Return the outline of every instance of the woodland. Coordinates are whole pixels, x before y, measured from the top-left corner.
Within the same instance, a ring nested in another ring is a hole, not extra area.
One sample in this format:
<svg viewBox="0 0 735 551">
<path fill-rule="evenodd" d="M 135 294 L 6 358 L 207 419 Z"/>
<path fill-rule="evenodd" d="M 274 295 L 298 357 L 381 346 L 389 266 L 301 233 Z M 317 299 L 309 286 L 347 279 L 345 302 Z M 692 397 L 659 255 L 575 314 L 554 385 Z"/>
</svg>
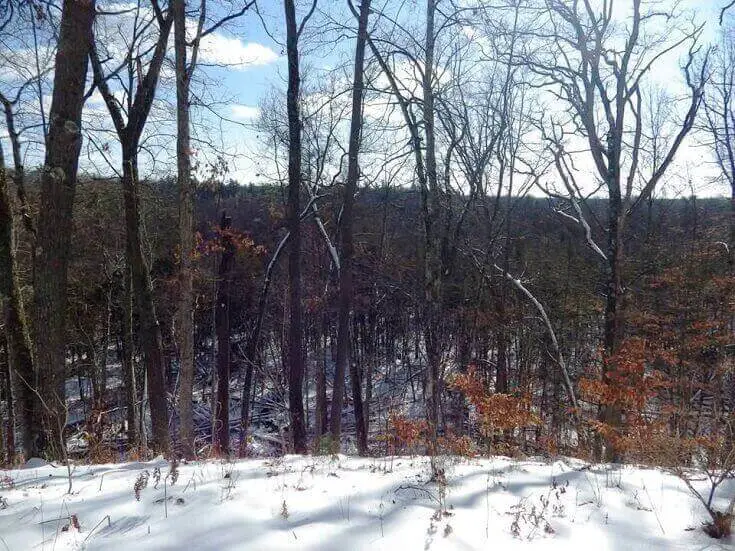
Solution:
<svg viewBox="0 0 735 551">
<path fill-rule="evenodd" d="M 705 8 L 674 2 L 591 0 L 132 0 L 0 0 L 0 448 L 0 464 L 14 466 L 36 457 L 68 466 L 82 464 L 145 460 L 161 455 L 172 462 L 285 455 L 427 456 L 430 482 L 447 483 L 443 457 L 537 456 L 655 467 L 672 474 L 700 501 L 709 516 L 704 531 L 716 538 L 729 536 L 735 508 L 735 491 L 719 506 L 714 497 L 735 475 L 735 7 L 723 0 Z M 256 27 L 273 41 L 282 69 L 247 124 L 226 130 L 228 100 L 216 72 L 237 70 L 216 58 L 217 38 L 242 39 Z M 250 134 L 255 162 L 235 173 L 234 133 Z"/>
</svg>

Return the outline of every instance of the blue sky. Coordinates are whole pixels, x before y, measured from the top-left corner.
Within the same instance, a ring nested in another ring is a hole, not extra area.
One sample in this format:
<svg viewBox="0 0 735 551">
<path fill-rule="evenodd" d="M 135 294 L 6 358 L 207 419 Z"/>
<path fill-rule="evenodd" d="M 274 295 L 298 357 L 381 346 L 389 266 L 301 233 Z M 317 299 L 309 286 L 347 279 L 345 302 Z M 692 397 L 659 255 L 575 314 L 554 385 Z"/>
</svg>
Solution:
<svg viewBox="0 0 735 551">
<path fill-rule="evenodd" d="M 218 33 L 218 40 L 224 47 L 211 54 L 212 59 L 220 57 L 225 58 L 233 50 L 240 50 L 246 58 L 253 57 L 249 62 L 225 67 L 202 66 L 198 69 L 203 72 L 207 81 L 214 81 L 216 92 L 229 99 L 229 105 L 219 107 L 218 111 L 224 116 L 239 121 L 242 125 L 224 124 L 223 142 L 228 151 L 239 153 L 231 162 L 231 176 L 245 183 L 256 180 L 255 176 L 260 170 L 256 165 L 262 151 L 255 128 L 262 100 L 275 90 L 285 90 L 287 73 L 287 63 L 285 55 L 285 33 L 283 5 L 280 0 L 260 0 L 259 5 L 259 16 L 252 10 L 240 19 L 228 25 Z M 307 73 L 321 72 L 337 64 L 344 54 L 350 53 L 353 47 L 352 41 L 346 37 L 324 48 L 309 47 L 307 41 L 313 38 L 308 36 L 323 14 L 319 10 L 312 18 L 304 34 L 305 54 L 301 62 L 305 82 L 314 78 Z M 297 2 L 298 18 L 303 17 L 307 2 Z M 328 4 L 322 0 L 320 8 L 337 6 L 337 0 L 330 0 Z M 343 15 L 347 15 L 345 2 Z"/>
<path fill-rule="evenodd" d="M 207 97 L 217 100 L 216 111 L 226 119 L 239 122 L 235 124 L 219 120 L 202 108 L 196 108 L 192 119 L 204 121 L 212 127 L 216 148 L 227 153 L 230 160 L 230 176 L 244 183 L 259 180 L 255 175 L 262 170 L 257 165 L 264 162 L 262 140 L 254 128 L 261 102 L 275 88 L 284 90 L 287 67 L 281 42 L 285 42 L 283 5 L 282 0 L 259 0 L 262 19 L 252 11 L 211 35 L 203 48 L 198 76 L 205 79 Z M 305 33 L 304 46 L 307 52 L 302 61 L 306 81 L 319 82 L 328 74 L 328 69 L 352 57 L 353 42 L 348 33 L 336 42 L 330 42 L 320 31 L 324 19 L 321 13 L 316 13 Z M 724 0 L 683 0 L 680 6 L 698 11 L 699 18 L 708 20 L 707 37 L 712 39 L 718 27 L 716 18 Z M 389 10 L 399 4 L 404 4 L 404 15 L 419 25 L 424 6 L 424 0 L 374 0 L 377 10 L 387 6 Z M 175 150 L 170 143 L 174 132 L 168 123 L 157 160 L 159 173 L 174 173 L 173 155 Z M 329 10 L 333 16 L 354 24 L 348 12 L 345 0 L 319 0 L 320 9 Z M 109 118 L 100 97 L 92 96 L 84 112 L 97 116 L 96 123 L 100 126 L 109 125 Z M 82 159 L 82 166 L 86 171 L 101 174 L 110 174 L 109 166 L 93 151 L 89 153 L 87 159 Z M 673 59 L 658 70 L 657 80 L 667 85 L 680 77 L 678 62 Z M 708 153 L 689 143 L 681 149 L 680 157 L 700 162 Z M 208 9 L 215 20 L 230 1 L 238 9 L 241 0 L 210 0 Z M 167 79 L 165 69 L 159 96 L 171 101 L 173 94 L 170 66 Z M 26 165 L 31 166 L 41 163 L 42 147 L 36 139 L 35 151 L 29 144 Z M 132 0 L 98 0 L 101 6 L 128 6 Z M 51 85 L 50 74 L 45 85 L 44 105 L 49 106 Z M 310 1 L 296 0 L 300 18 Z M 116 163 L 114 139 L 110 138 L 110 161 Z M 216 68 L 207 63 L 232 63 L 236 61 L 244 62 Z M 23 49 L 10 55 L 22 58 Z M 615 6 L 628 5 L 625 1 L 619 0 Z M 349 71 L 345 70 L 343 76 L 349 78 Z M 0 73 L 0 86 L 4 77 Z M 467 2 L 479 0 L 457 0 Z"/>
<path fill-rule="evenodd" d="M 277 56 L 266 63 L 253 63 L 234 69 L 227 68 L 207 69 L 209 74 L 221 81 L 223 89 L 228 91 L 236 102 L 230 109 L 232 115 L 247 124 L 255 122 L 261 100 L 274 88 L 285 89 L 285 76 L 287 68 L 282 45 L 272 39 L 284 42 L 283 7 L 281 0 L 260 0 L 261 11 L 268 33 L 263 27 L 263 22 L 252 13 L 245 16 L 241 21 L 225 30 L 222 35 L 237 40 L 246 47 L 256 44 L 267 48 Z M 258 161 L 259 149 L 255 131 L 239 127 L 227 127 L 226 138 L 238 152 L 247 151 L 244 157 L 239 157 L 232 162 L 232 176 L 243 182 L 258 180 L 253 176 L 260 170 L 253 164 Z M 349 38 L 343 38 L 335 47 L 309 48 L 309 53 L 302 62 L 302 66 L 322 69 L 336 64 L 347 55 L 351 55 L 353 44 Z M 683 0 L 679 5 L 683 8 L 695 11 L 701 20 L 706 20 L 705 40 L 713 39 L 718 29 L 717 20 L 722 0 Z M 658 68 L 656 80 L 667 86 L 681 79 L 678 59 L 672 58 Z M 690 140 L 681 150 L 679 157 L 693 164 L 701 164 L 709 154 Z M 347 7 L 343 0 L 321 0 L 320 5 L 337 13 L 343 9 L 346 17 Z M 414 4 L 413 13 L 422 14 L 424 2 L 420 0 L 409 0 L 408 4 Z M 303 14 L 304 7 L 311 2 L 303 0 L 296 3 Z M 320 16 L 318 13 L 311 21 L 312 26 L 319 24 Z M 393 0 L 384 0 L 379 5 L 398 4 Z M 710 188 L 706 193 L 720 193 L 720 188 Z M 618 9 L 625 9 L 626 2 L 617 2 Z M 665 0 L 664 5 L 672 4 Z"/>
</svg>

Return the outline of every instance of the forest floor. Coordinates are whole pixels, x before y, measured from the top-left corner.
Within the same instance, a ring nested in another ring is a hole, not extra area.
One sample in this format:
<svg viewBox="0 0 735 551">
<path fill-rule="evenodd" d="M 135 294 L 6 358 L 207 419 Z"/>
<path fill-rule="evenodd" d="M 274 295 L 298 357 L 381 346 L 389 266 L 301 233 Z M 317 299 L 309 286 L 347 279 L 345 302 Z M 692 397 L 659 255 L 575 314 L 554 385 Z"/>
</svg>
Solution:
<svg viewBox="0 0 735 551">
<path fill-rule="evenodd" d="M 486 459 L 440 459 L 446 474 L 446 484 L 429 483 L 429 460 L 424 457 L 373 458 L 288 456 L 275 459 L 255 459 L 230 462 L 206 461 L 179 465 L 174 482 L 165 459 L 136 463 L 75 466 L 72 475 L 72 492 L 68 493 L 67 468 L 33 460 L 21 469 L 0 471 L 0 551 L 88 549 L 93 550 L 285 550 L 289 549 L 338 550 L 409 550 L 541 549 L 615 551 L 658 549 L 704 550 L 735 549 L 734 540 L 716 541 L 700 530 L 707 513 L 677 478 L 658 470 L 625 466 L 589 465 L 577 460 L 517 460 L 501 457 Z M 735 481 L 730 480 L 719 489 L 724 497 L 735 490 Z"/>
</svg>

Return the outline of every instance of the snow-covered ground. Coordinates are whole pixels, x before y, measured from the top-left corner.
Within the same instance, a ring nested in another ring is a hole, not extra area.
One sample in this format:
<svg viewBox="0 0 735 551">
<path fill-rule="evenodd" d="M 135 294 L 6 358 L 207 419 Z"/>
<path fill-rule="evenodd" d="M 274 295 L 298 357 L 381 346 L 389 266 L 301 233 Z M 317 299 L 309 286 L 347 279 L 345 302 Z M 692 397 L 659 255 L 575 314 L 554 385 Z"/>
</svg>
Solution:
<svg viewBox="0 0 735 551">
<path fill-rule="evenodd" d="M 0 550 L 228 550 L 410 550 L 539 549 L 621 551 L 653 549 L 710 550 L 735 548 L 732 541 L 713 541 L 699 529 L 707 514 L 679 480 L 661 471 L 628 467 L 590 466 L 576 460 L 520 461 L 503 458 L 470 460 L 445 458 L 446 488 L 429 482 L 428 459 L 403 457 L 372 459 L 288 456 L 280 459 L 245 460 L 229 463 L 211 461 L 181 465 L 174 485 L 167 477 L 169 465 L 162 459 L 146 463 L 76 466 L 69 495 L 66 467 L 55 467 L 35 461 L 20 470 L 0 471 Z M 134 486 L 146 470 L 150 476 L 137 501 Z M 735 490 L 731 480 L 721 490 L 723 497 Z M 160 481 L 154 489 L 156 468 L 160 469 Z M 78 521 L 79 529 L 69 519 L 73 514 Z"/>
</svg>

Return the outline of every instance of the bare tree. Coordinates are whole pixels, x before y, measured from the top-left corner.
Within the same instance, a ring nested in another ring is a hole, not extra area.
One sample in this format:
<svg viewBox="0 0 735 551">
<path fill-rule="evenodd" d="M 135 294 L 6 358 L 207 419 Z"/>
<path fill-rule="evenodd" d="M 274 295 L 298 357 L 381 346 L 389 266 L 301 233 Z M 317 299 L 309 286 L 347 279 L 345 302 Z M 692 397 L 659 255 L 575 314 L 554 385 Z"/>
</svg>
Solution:
<svg viewBox="0 0 735 551">
<path fill-rule="evenodd" d="M 227 22 L 242 16 L 255 4 L 254 0 L 247 2 L 237 10 L 217 19 L 205 28 L 207 16 L 207 0 L 200 0 L 197 26 L 194 38 L 188 44 L 186 38 L 186 0 L 174 0 L 171 5 L 174 22 L 174 39 L 177 97 L 177 164 L 179 191 L 179 244 L 180 248 L 178 326 L 180 369 L 179 404 L 180 422 L 180 436 L 184 454 L 188 457 L 194 456 L 194 438 L 192 408 L 192 400 L 194 373 L 194 329 L 193 320 L 194 312 L 193 271 L 190 254 L 194 246 L 194 195 L 195 189 L 192 177 L 191 157 L 191 126 L 190 121 L 191 83 L 196 68 L 202 38 L 214 32 Z M 227 402 L 222 406 L 225 397 L 219 397 L 216 403 L 228 410 Z M 229 338 L 227 342 L 218 342 L 218 349 L 230 346 Z M 191 47 L 191 57 L 187 61 L 187 47 Z M 229 352 L 226 356 L 229 365 Z"/>
<path fill-rule="evenodd" d="M 286 24 L 288 75 L 287 108 L 289 132 L 288 194 L 287 215 L 289 234 L 289 256 L 288 261 L 289 283 L 289 310 L 288 355 L 289 406 L 294 452 L 299 453 L 306 453 L 306 441 L 303 398 L 303 384 L 305 368 L 305 360 L 303 346 L 302 309 L 300 202 L 302 148 L 301 143 L 302 123 L 299 111 L 299 100 L 301 81 L 299 65 L 299 39 L 306 24 L 316 10 L 317 0 L 313 0 L 309 11 L 298 25 L 294 0 L 284 0 Z"/>
<path fill-rule="evenodd" d="M 461 20 L 457 15 L 466 10 L 447 3 L 448 10 L 439 9 L 437 0 L 427 0 L 422 42 L 412 35 L 399 23 L 382 13 L 398 29 L 402 31 L 411 48 L 401 45 L 394 37 L 369 36 L 368 44 L 389 84 L 389 91 L 398 103 L 408 137 L 408 144 L 415 160 L 415 177 L 420 203 L 420 222 L 422 242 L 420 269 L 422 284 L 421 297 L 421 328 L 426 359 L 425 392 L 426 410 L 431 448 L 435 448 L 440 420 L 443 363 L 447 343 L 443 320 L 443 309 L 445 286 L 452 269 L 467 213 L 476 196 L 475 184 L 482 176 L 482 172 L 458 186 L 454 174 L 457 145 L 468 136 L 461 123 L 453 124 L 453 114 L 448 111 L 437 126 L 437 113 L 448 106 L 443 99 L 442 77 L 461 65 L 462 48 L 447 46 L 452 43 L 450 30 L 458 26 Z M 409 76 L 401 76 L 396 56 L 409 65 Z M 483 149 L 478 155 L 483 158 L 488 152 Z M 438 40 L 441 45 L 438 55 L 436 49 Z"/>
<path fill-rule="evenodd" d="M 731 193 L 730 204 L 729 237 L 725 244 L 731 269 L 735 271 L 735 94 L 735 27 L 727 23 L 720 31 L 718 47 L 711 57 L 711 74 L 704 96 L 705 129 L 721 176 L 729 185 Z"/>
<path fill-rule="evenodd" d="M 533 32 L 535 36 L 542 36 L 543 45 L 528 46 L 514 55 L 514 63 L 529 66 L 554 100 L 565 107 L 557 114 L 550 114 L 542 124 L 542 132 L 552 156 L 562 191 L 553 195 L 566 201 L 572 211 L 560 213 L 584 229 L 587 242 L 603 265 L 606 288 L 605 303 L 603 381 L 608 382 L 610 372 L 606 359 L 615 353 L 624 336 L 624 270 L 626 225 L 631 215 L 653 192 L 672 163 L 681 143 L 692 128 L 702 99 L 705 79 L 706 55 L 699 71 L 694 69 L 702 25 L 688 29 L 672 23 L 680 21 L 676 13 L 654 9 L 645 12 L 641 0 L 633 0 L 625 26 L 619 25 L 610 2 L 598 7 L 589 0 L 569 2 L 550 0 L 531 13 L 541 21 Z M 646 168 L 643 159 L 647 144 L 645 113 L 642 108 L 644 89 L 648 78 L 665 57 L 683 48 L 687 51 L 684 69 L 687 92 L 682 118 L 658 164 Z M 577 180 L 576 164 L 583 155 L 588 155 L 600 186 L 608 196 L 607 220 L 604 229 L 607 242 L 604 250 L 596 242 L 584 211 L 585 193 Z M 600 413 L 601 420 L 612 425 L 620 423 L 620 412 L 611 407 L 603 407 Z M 581 154 L 575 154 L 576 143 L 569 143 L 574 136 L 587 145 Z M 609 459 L 617 458 L 617 453 L 610 444 L 606 449 Z M 658 20 L 666 30 L 656 32 L 653 26 Z"/>
<path fill-rule="evenodd" d="M 98 45 L 92 48 L 90 55 L 94 76 L 94 82 L 102 96 L 112 119 L 121 148 L 122 165 L 121 176 L 126 227 L 126 254 L 129 262 L 136 307 L 140 323 L 140 333 L 146 364 L 148 396 L 153 428 L 153 447 L 156 451 L 165 452 L 169 451 L 170 439 L 168 424 L 168 412 L 161 330 L 156 313 L 153 287 L 148 267 L 144 258 L 140 222 L 140 185 L 138 169 L 138 158 L 140 142 L 153 102 L 173 20 L 171 12 L 163 13 L 156 0 L 151 0 L 152 15 L 148 18 L 141 18 L 138 28 L 133 35 L 138 39 L 130 42 L 123 60 L 106 75 L 103 63 L 98 52 Z M 152 25 L 154 20 L 158 27 L 154 36 L 152 50 L 146 72 L 141 72 L 145 55 L 139 51 L 139 41 L 147 37 L 145 30 Z M 119 101 L 110 85 L 110 78 L 118 79 L 122 70 L 127 70 L 126 106 Z"/>
<path fill-rule="evenodd" d="M 349 362 L 353 404 L 355 415 L 358 454 L 363 455 L 367 454 L 367 421 L 364 417 L 361 383 L 355 361 L 350 361 L 350 315 L 353 293 L 353 213 L 355 197 L 359 175 L 359 153 L 362 128 L 362 115 L 364 88 L 364 63 L 368 21 L 370 10 L 370 0 L 363 0 L 358 15 L 351 1 L 347 0 L 349 7 L 358 18 L 358 29 L 355 53 L 352 100 L 351 122 L 349 140 L 347 177 L 345 185 L 340 230 L 340 241 L 341 249 L 337 351 L 336 365 L 331 408 L 331 434 L 336 446 L 340 439 L 344 381 L 346 366 Z"/>
</svg>

